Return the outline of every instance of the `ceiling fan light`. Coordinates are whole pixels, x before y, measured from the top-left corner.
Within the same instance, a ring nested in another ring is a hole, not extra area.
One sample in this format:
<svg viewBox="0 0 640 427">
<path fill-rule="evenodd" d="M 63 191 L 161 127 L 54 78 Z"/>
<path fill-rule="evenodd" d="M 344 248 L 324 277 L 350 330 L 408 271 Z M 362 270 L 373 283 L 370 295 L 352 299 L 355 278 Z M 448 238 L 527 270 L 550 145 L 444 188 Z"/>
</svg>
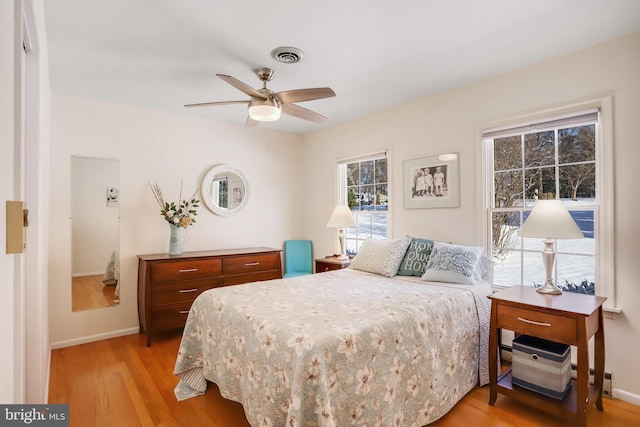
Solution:
<svg viewBox="0 0 640 427">
<path fill-rule="evenodd" d="M 276 121 L 280 118 L 281 112 L 280 106 L 277 100 L 273 98 L 264 100 L 262 99 L 253 99 L 250 103 L 248 109 L 249 115 L 251 119 L 262 122 Z"/>
</svg>

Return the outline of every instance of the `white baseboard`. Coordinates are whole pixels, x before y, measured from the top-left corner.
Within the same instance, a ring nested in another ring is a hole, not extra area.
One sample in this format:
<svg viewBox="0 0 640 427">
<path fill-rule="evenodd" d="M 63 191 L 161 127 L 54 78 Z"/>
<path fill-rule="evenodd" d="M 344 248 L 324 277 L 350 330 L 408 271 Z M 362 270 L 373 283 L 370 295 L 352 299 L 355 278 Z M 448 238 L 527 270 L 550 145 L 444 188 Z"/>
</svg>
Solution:
<svg viewBox="0 0 640 427">
<path fill-rule="evenodd" d="M 640 395 L 628 392 L 625 391 L 614 387 L 613 390 L 613 396 L 615 399 L 619 399 L 635 405 L 640 405 Z"/>
<path fill-rule="evenodd" d="M 139 332 L 139 327 L 130 328 L 121 330 L 108 332 L 106 333 L 89 336 L 84 337 L 76 338 L 69 340 L 57 342 L 51 344 L 51 350 L 56 349 L 68 347 L 102 340 L 128 335 L 135 334 Z"/>
</svg>

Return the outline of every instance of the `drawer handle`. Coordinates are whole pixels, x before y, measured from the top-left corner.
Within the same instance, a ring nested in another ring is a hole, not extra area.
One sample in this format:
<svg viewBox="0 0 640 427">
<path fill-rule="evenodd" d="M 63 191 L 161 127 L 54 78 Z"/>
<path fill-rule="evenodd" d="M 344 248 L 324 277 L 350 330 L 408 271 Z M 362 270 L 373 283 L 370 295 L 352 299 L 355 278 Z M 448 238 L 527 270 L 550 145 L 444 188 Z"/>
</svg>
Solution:
<svg viewBox="0 0 640 427">
<path fill-rule="evenodd" d="M 189 312 L 189 310 L 182 310 L 178 312 L 181 314 L 188 314 Z"/>
<path fill-rule="evenodd" d="M 519 317 L 517 317 L 517 320 L 527 323 L 536 325 L 541 326 L 549 327 L 552 326 L 550 323 L 543 323 L 530 320 Z"/>
<path fill-rule="evenodd" d="M 190 293 L 195 292 L 199 289 L 196 288 L 192 288 L 194 289 L 183 289 L 179 290 L 179 293 Z"/>
<path fill-rule="evenodd" d="M 245 266 L 256 266 L 260 265 L 260 262 L 254 262 L 250 263 L 245 263 Z"/>
<path fill-rule="evenodd" d="M 180 269 L 179 272 L 182 273 L 195 272 L 199 269 L 195 268 L 191 268 L 193 269 Z"/>
</svg>

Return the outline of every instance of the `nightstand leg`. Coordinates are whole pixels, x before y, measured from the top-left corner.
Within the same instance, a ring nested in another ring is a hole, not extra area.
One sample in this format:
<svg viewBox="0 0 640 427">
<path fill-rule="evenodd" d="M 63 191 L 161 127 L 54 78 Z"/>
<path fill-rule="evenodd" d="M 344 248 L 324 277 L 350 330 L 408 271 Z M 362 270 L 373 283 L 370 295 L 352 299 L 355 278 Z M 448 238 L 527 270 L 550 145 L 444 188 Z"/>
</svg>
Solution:
<svg viewBox="0 0 640 427">
<path fill-rule="evenodd" d="M 603 315 L 603 311 L 600 307 L 598 315 L 598 329 L 595 334 L 594 339 L 594 385 L 598 388 L 598 392 L 595 404 L 598 410 L 603 411 L 603 403 L 602 399 L 604 380 L 605 353 Z"/>
<path fill-rule="evenodd" d="M 498 340 L 500 336 L 500 330 L 496 327 L 497 323 L 497 311 L 494 303 L 492 300 L 492 307 L 490 321 L 490 329 L 488 350 L 489 354 L 489 369 L 490 391 L 490 395 L 489 404 L 493 406 L 496 401 L 497 397 L 498 362 Z"/>
<path fill-rule="evenodd" d="M 586 336 L 586 331 L 584 322 L 578 324 L 577 362 L 577 378 L 576 385 L 577 389 L 576 404 L 576 425 L 580 427 L 586 427 L 586 413 L 587 403 L 589 396 L 589 371 L 588 348 Z"/>
</svg>

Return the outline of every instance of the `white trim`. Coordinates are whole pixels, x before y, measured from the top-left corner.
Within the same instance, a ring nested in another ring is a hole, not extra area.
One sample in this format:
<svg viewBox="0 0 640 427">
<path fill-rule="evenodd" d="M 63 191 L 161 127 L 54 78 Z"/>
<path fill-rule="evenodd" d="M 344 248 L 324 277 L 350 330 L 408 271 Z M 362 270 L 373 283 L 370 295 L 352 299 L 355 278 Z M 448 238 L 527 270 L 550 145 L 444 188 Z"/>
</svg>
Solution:
<svg viewBox="0 0 640 427">
<path fill-rule="evenodd" d="M 614 202 L 613 125 L 612 97 L 608 96 L 599 99 L 601 125 L 596 129 L 599 134 L 596 147 L 596 158 L 601 159 L 597 162 L 603 167 L 596 168 L 596 193 L 599 199 L 597 214 L 602 214 L 608 221 L 598 221 L 598 228 L 599 237 L 596 249 L 596 256 L 599 261 L 596 265 L 596 293 L 607 298 L 602 307 L 615 311 L 619 304 L 616 300 L 615 265 Z M 601 269 L 602 265 L 606 268 Z"/>
<path fill-rule="evenodd" d="M 62 341 L 51 343 L 51 350 L 58 349 L 98 341 L 114 338 L 122 336 L 131 335 L 139 333 L 139 327 L 135 327 L 121 330 L 107 332 L 105 333 L 99 334 L 76 338 L 69 340 Z"/>
<path fill-rule="evenodd" d="M 98 276 L 102 276 L 104 275 L 104 271 L 100 271 L 98 272 L 94 272 L 80 273 L 76 273 L 71 275 L 72 278 L 83 277 Z"/>
<path fill-rule="evenodd" d="M 44 23 L 44 9 L 42 0 L 23 0 L 23 14 L 25 29 L 25 102 L 25 201 L 32 214 L 27 239 L 27 250 L 25 254 L 26 276 L 26 296 L 29 314 L 26 318 L 26 400 L 30 403 L 39 403 L 47 400 L 50 363 L 48 290 L 48 183 L 50 112 L 49 104 L 50 96 L 47 47 Z"/>
<path fill-rule="evenodd" d="M 628 392 L 617 388 L 612 388 L 612 394 L 613 398 L 617 399 L 636 405 L 640 405 L 640 395 Z"/>
<path fill-rule="evenodd" d="M 548 118 L 540 118 L 512 124 L 491 129 L 485 129 L 482 133 L 483 138 L 490 138 L 503 137 L 527 133 L 538 132 L 557 128 L 565 126 L 575 126 L 595 123 L 598 119 L 598 108 L 589 108 L 588 110 L 552 116 Z"/>
<path fill-rule="evenodd" d="M 374 147 L 362 148 L 355 150 L 351 150 L 342 154 L 338 156 L 336 160 L 338 164 L 348 163 L 358 161 L 362 161 L 381 158 L 389 156 L 389 149 L 385 147 Z"/>
</svg>

